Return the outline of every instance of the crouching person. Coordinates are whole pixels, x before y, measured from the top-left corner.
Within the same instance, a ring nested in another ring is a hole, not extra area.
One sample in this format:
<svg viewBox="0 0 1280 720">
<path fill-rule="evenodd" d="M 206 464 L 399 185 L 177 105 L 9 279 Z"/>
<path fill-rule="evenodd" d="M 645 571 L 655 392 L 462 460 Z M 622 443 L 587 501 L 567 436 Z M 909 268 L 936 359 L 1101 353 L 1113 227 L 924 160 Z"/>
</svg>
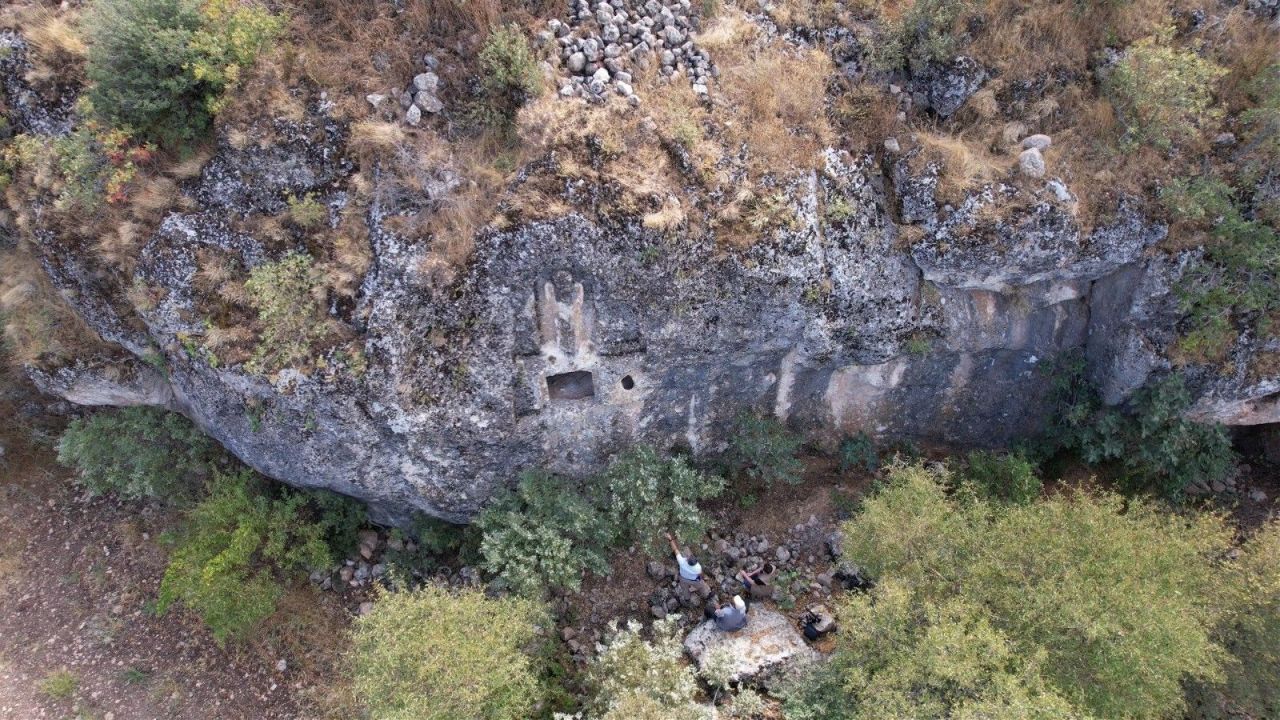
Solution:
<svg viewBox="0 0 1280 720">
<path fill-rule="evenodd" d="M 715 610 L 714 617 L 717 628 L 724 632 L 734 632 L 745 627 L 748 621 L 746 604 L 740 595 L 735 595 L 730 604 Z"/>
</svg>

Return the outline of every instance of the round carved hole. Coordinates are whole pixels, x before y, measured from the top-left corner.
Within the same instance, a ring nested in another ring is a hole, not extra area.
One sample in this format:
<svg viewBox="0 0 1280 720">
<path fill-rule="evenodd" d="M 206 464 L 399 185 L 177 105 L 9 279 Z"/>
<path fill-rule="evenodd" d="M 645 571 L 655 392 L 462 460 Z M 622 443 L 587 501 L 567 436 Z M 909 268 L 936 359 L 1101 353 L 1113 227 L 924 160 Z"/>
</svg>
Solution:
<svg viewBox="0 0 1280 720">
<path fill-rule="evenodd" d="M 635 386 L 635 381 L 630 375 L 625 375 L 621 380 L 621 384 L 624 390 L 632 390 Z"/>
</svg>

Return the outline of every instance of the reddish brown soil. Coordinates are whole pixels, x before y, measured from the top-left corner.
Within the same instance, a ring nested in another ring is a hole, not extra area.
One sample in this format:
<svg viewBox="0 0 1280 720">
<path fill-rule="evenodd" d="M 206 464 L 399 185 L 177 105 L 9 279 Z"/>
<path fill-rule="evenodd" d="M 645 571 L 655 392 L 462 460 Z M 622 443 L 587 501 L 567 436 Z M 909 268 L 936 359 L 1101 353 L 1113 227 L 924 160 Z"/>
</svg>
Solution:
<svg viewBox="0 0 1280 720">
<path fill-rule="evenodd" d="M 285 718 L 352 717 L 336 672 L 349 616 L 342 597 L 304 587 L 292 589 L 277 614 L 248 642 L 220 648 L 197 620 L 175 611 L 157 618 L 151 609 L 165 564 L 165 551 L 157 539 L 174 526 L 176 517 L 151 505 L 124 504 L 84 496 L 48 452 L 13 459 L 0 469 L 0 719 L 91 718 L 99 720 Z M 41 683 L 52 673 L 65 671 L 75 678 L 75 690 L 66 697 L 49 697 Z"/>
</svg>

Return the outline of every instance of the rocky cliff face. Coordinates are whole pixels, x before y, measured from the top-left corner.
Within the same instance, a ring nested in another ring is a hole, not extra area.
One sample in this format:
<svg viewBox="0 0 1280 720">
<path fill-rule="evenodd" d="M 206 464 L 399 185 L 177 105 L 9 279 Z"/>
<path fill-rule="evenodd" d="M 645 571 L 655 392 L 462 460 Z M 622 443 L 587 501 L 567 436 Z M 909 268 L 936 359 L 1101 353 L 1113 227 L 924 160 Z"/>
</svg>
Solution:
<svg viewBox="0 0 1280 720">
<path fill-rule="evenodd" d="M 334 213 L 345 208 L 352 165 L 344 158 L 345 128 L 320 110 L 307 122 L 277 128 L 281 141 L 267 148 L 236 149 L 224 141 L 200 176 L 182 187 L 194 210 L 171 213 L 146 245 L 135 277 L 162 298 L 137 320 L 82 258 L 46 232 L 38 243 L 44 267 L 90 325 L 135 358 L 106 374 L 89 366 L 33 371 L 43 388 L 84 404 L 156 404 L 182 411 L 254 468 L 293 485 L 330 488 L 368 501 L 390 519 L 417 510 L 460 522 L 476 512 L 495 489 L 532 464 L 580 474 L 598 468 L 613 452 L 637 441 L 709 454 L 724 448 L 729 420 L 746 409 L 773 414 L 822 443 L 862 430 L 878 437 L 937 440 L 968 445 L 998 445 L 1035 432 L 1044 418 L 1047 362 L 1066 350 L 1082 349 L 1109 402 L 1121 402 L 1153 373 L 1165 372 L 1178 314 L 1171 289 L 1193 254 L 1171 255 L 1154 248 L 1167 231 L 1126 203 L 1093 230 L 1080 229 L 1071 190 L 1058 181 L 989 185 L 954 206 L 936 200 L 937 168 L 912 173 L 907 158 L 891 155 L 885 163 L 830 150 L 823 167 L 785 192 L 796 220 L 741 251 L 648 230 L 636 219 L 592 220 L 577 214 L 482 234 L 468 267 L 449 283 L 431 282 L 423 266 L 426 249 L 393 233 L 387 223 L 404 198 L 380 192 L 364 212 L 374 256 L 354 304 L 333 302 L 329 314 L 356 328 L 365 358 L 361 370 L 333 351 L 324 371 L 264 377 L 183 349 L 182 337 L 203 332 L 192 294 L 197 250 L 216 247 L 251 268 L 271 257 L 263 242 L 234 230 L 234 220 L 251 212 L 280 212 L 285 195 L 313 193 Z M 1232 368 L 1192 372 L 1197 416 L 1233 425 L 1280 421 L 1280 380 L 1245 370 L 1263 341 L 1245 336 L 1239 341 Z M 60 132 L 57 116 L 18 117 L 28 130 Z M 449 190 L 447 171 L 421 190 L 429 197 Z M 22 97 L 17 74 L 6 74 L 10 97 Z"/>
</svg>

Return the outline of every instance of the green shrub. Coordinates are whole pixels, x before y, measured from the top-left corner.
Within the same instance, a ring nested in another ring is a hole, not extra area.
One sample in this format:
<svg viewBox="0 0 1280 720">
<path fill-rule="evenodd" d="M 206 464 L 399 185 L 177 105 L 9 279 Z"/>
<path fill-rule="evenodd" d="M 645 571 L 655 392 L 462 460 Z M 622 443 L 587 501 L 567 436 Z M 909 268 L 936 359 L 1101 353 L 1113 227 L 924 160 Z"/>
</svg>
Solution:
<svg viewBox="0 0 1280 720">
<path fill-rule="evenodd" d="M 519 109 L 529 100 L 541 94 L 543 84 L 541 71 L 524 34 L 516 24 L 507 24 L 495 28 L 486 39 L 479 55 L 486 106 L 483 110 L 486 124 L 498 127 L 508 127 L 512 124 Z"/>
<path fill-rule="evenodd" d="M 1251 152 L 1242 159 L 1246 166 L 1245 170 L 1251 174 L 1262 175 L 1280 159 L 1280 134 L 1277 130 L 1280 125 L 1280 62 L 1274 62 L 1263 69 L 1248 85 L 1247 92 L 1254 105 L 1240 115 L 1240 119 L 1249 132 L 1247 147 Z"/>
<path fill-rule="evenodd" d="M 800 438 L 786 429 L 784 425 L 775 418 L 743 413 L 736 418 L 732 432 L 727 458 L 729 465 L 738 473 L 767 486 L 780 482 L 794 485 L 802 481 L 803 464 L 795 457 L 803 443 Z"/>
<path fill-rule="evenodd" d="M 970 8 L 969 0 L 917 0 L 896 18 L 882 18 L 885 32 L 871 47 L 869 57 L 871 64 L 882 70 L 893 70 L 908 67 L 917 69 L 932 63 L 947 63 L 957 54 L 963 34 L 957 29 L 960 19 Z"/>
<path fill-rule="evenodd" d="M 109 492 L 131 499 L 150 497 L 172 500 L 189 499 L 197 479 L 208 473 L 219 454 L 216 446 L 198 429 L 181 415 L 150 407 L 132 407 L 99 411 L 87 417 L 73 420 L 64 432 L 58 444 L 58 462 L 78 470 L 80 482 L 94 494 Z"/>
<path fill-rule="evenodd" d="M 1224 685 L 1201 690 L 1213 699 L 1204 710 L 1217 709 L 1223 706 L 1236 709 L 1236 713 L 1204 712 L 1207 717 L 1239 717 L 1245 715 L 1257 718 L 1280 717 L 1280 521 L 1272 520 L 1263 527 L 1244 545 L 1237 569 L 1239 585 L 1232 587 L 1240 594 L 1234 603 L 1237 611 L 1222 628 L 1221 636 L 1232 657 Z"/>
<path fill-rule="evenodd" d="M 369 614 L 357 619 L 353 630 L 354 689 L 374 720 L 528 720 L 542 698 L 540 656 L 532 652 L 547 621 L 544 609 L 534 601 L 518 598 L 488 599 L 482 592 L 469 590 L 454 592 L 428 585 L 416 591 L 382 595 Z"/>
<path fill-rule="evenodd" d="M 257 312 L 261 328 L 259 343 L 252 363 L 253 369 L 265 372 L 275 371 L 308 360 L 313 346 L 326 335 L 324 307 L 317 295 L 322 276 L 309 255 L 291 252 L 278 261 L 264 263 L 253 269 L 245 285 L 251 304 Z"/>
<path fill-rule="evenodd" d="M 331 563 L 334 557 L 326 541 L 340 525 L 325 526 L 334 520 L 316 519 L 307 494 L 282 489 L 277 497 L 270 496 L 253 473 L 246 471 L 234 474 L 215 474 L 208 496 L 191 510 L 161 582 L 157 611 L 162 613 L 178 602 L 201 617 L 219 643 L 244 636 L 262 620 L 273 613 L 284 588 L 276 574 L 323 568 Z"/>
<path fill-rule="evenodd" d="M 1083 359 L 1077 354 L 1064 357 L 1054 370 L 1054 408 L 1044 437 L 1045 449 L 1049 452 L 1066 449 L 1077 453 L 1088 464 L 1111 463 L 1120 470 L 1119 483 L 1130 492 L 1150 491 L 1172 500 L 1181 500 L 1187 487 L 1194 483 L 1210 486 L 1233 471 L 1236 457 L 1222 426 L 1197 423 L 1184 418 L 1182 413 L 1190 405 L 1191 399 L 1180 376 L 1172 375 L 1145 387 L 1134 395 L 1129 414 L 1103 405 L 1097 391 L 1085 378 Z"/>
<path fill-rule="evenodd" d="M 62 670 L 49 673 L 39 682 L 39 689 L 41 693 L 54 700 L 63 700 L 71 698 L 79 687 L 79 680 L 76 675 L 66 670 Z"/>
<path fill-rule="evenodd" d="M 289 210 L 289 218 L 292 223 L 304 229 L 316 229 L 328 221 L 328 209 L 324 204 L 316 200 L 313 194 L 308 194 L 300 198 L 292 195 L 287 198 Z"/>
<path fill-rule="evenodd" d="M 146 138 L 169 145 L 191 141 L 204 133 L 221 105 L 224 93 L 283 28 L 283 20 L 261 8 L 232 0 L 99 0 L 91 5 L 84 22 L 89 41 L 87 75 L 91 83 L 88 94 L 95 111 L 117 127 L 129 127 Z"/>
<path fill-rule="evenodd" d="M 624 629 L 615 628 L 588 669 L 588 680 L 594 692 L 589 704 L 590 716 L 602 720 L 705 720 L 706 714 L 694 704 L 697 683 L 694 671 L 684 661 L 679 626 L 673 617 L 653 623 L 652 640 L 645 640 L 640 624 L 632 620 Z"/>
<path fill-rule="evenodd" d="M 621 544 L 638 543 L 653 555 L 663 554 L 662 532 L 670 532 L 682 541 L 691 542 L 703 536 L 709 523 L 698 506 L 699 502 L 716 497 L 724 490 L 724 480 L 718 476 L 706 474 L 692 467 L 683 456 L 662 458 L 652 449 L 641 445 L 618 456 L 595 482 L 598 490 L 604 493 L 604 508 L 608 526 Z"/>
<path fill-rule="evenodd" d="M 1039 497 L 1043 486 L 1042 480 L 1037 476 L 1035 466 L 1022 452 L 1016 451 L 1004 454 L 975 450 L 967 455 L 964 479 L 976 492 L 978 496 L 986 500 L 1023 505 L 1029 504 Z"/>
<path fill-rule="evenodd" d="M 477 517 L 475 525 L 482 534 L 480 548 L 484 569 L 499 576 L 516 592 L 529 596 L 540 596 L 549 588 L 579 588 L 584 570 L 606 575 L 610 569 L 604 554 L 611 536 L 599 510 L 563 479 L 545 472 L 535 470 L 523 473 L 514 491 L 499 494 Z"/>
<path fill-rule="evenodd" d="M 1221 111 L 1213 106 L 1213 85 L 1228 71 L 1190 51 L 1180 50 L 1171 46 L 1172 28 L 1160 34 L 1142 39 L 1130 46 L 1112 70 L 1106 81 L 1106 92 L 1126 126 L 1125 142 L 1130 146 L 1147 142 L 1165 150 L 1194 138 L 1201 129 L 1221 115 Z"/>
<path fill-rule="evenodd" d="M 803 680 L 787 697 L 787 718 L 1006 717 L 1030 718 L 1095 717 L 1161 718 L 1175 716 L 1183 707 L 1182 682 L 1195 679 L 1215 682 L 1223 679 L 1223 648 L 1214 638 L 1215 627 L 1230 614 L 1232 575 L 1217 561 L 1230 546 L 1233 532 L 1221 515 L 1174 516 L 1142 502 L 1107 494 L 1065 493 L 1024 505 L 1000 505 L 948 496 L 950 473 L 936 466 L 896 465 L 889 470 L 887 482 L 864 502 L 863 513 L 843 525 L 845 555 L 879 580 L 873 591 L 846 595 L 839 604 L 841 631 L 831 663 Z"/>
<path fill-rule="evenodd" d="M 880 463 L 879 456 L 874 442 L 864 431 L 859 433 L 843 441 L 839 449 L 839 465 L 841 473 L 845 473 L 855 468 L 860 468 L 869 473 L 877 472 Z"/>
</svg>

